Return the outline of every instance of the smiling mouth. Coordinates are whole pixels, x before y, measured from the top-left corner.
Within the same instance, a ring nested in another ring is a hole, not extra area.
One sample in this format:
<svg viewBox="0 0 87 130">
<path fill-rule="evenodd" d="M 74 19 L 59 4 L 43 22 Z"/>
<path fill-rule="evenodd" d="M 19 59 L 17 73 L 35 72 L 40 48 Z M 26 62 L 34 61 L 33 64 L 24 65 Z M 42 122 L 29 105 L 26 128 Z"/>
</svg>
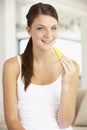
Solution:
<svg viewBox="0 0 87 130">
<path fill-rule="evenodd" d="M 48 44 L 52 43 L 52 40 L 42 40 L 42 42 L 46 43 L 44 44 Z"/>
</svg>

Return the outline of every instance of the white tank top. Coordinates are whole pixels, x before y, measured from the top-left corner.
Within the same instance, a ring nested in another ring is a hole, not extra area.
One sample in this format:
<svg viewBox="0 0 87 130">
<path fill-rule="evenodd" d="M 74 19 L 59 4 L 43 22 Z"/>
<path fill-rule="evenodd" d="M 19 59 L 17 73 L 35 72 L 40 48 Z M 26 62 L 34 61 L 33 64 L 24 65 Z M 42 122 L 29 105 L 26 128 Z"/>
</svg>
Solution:
<svg viewBox="0 0 87 130">
<path fill-rule="evenodd" d="M 19 76 L 17 80 L 17 84 L 18 102 L 18 106 L 19 120 L 22 125 L 25 129 L 26 130 L 72 130 L 72 128 L 70 127 L 66 129 L 61 129 L 58 125 L 57 120 L 58 106 L 60 102 L 61 86 L 61 76 L 56 80 L 50 84 L 46 85 L 38 85 L 31 83 L 30 84 L 26 91 L 24 91 L 24 84 L 21 79 L 21 61 L 19 56 L 18 55 L 18 60 L 20 67 L 20 72 Z"/>
</svg>

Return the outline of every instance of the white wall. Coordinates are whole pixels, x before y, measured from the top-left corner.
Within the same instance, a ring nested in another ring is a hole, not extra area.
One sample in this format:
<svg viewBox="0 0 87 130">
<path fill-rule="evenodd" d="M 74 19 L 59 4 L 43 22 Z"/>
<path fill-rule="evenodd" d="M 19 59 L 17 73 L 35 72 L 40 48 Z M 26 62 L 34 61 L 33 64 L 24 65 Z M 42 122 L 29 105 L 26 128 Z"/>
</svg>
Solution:
<svg viewBox="0 0 87 130">
<path fill-rule="evenodd" d="M 15 13 L 15 0 L 0 0 L 0 102 L 2 99 L 2 69 L 3 63 L 4 61 L 12 56 L 13 56 L 17 54 L 17 49 L 16 36 L 16 32 L 15 34 L 16 30 L 15 25 L 16 22 L 15 18 L 16 20 Z"/>
<path fill-rule="evenodd" d="M 0 23 L 0 100 L 2 100 L 2 95 L 1 91 L 2 81 L 1 82 L 2 78 L 2 64 L 4 60 L 5 56 L 5 43 L 4 45 L 5 41 L 5 36 L 3 35 L 5 32 L 5 25 L 4 27 L 5 23 L 5 17 L 4 13 L 5 15 L 4 8 L 4 1 L 2 0 L 0 2 L 0 20 L 1 18 Z"/>
<path fill-rule="evenodd" d="M 81 17 L 81 33 L 82 47 L 82 77 L 81 81 L 82 85 L 83 88 L 87 88 L 87 17 Z"/>
</svg>

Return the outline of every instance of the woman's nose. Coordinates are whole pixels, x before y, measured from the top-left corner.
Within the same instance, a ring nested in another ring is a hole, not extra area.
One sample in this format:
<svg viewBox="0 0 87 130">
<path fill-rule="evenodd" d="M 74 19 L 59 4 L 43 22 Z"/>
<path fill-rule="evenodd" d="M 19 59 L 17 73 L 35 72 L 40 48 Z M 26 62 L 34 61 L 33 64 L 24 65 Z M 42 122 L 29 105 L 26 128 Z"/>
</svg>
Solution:
<svg viewBox="0 0 87 130">
<path fill-rule="evenodd" d="M 47 38 L 49 38 L 53 35 L 52 34 L 51 30 L 47 30 L 49 29 L 45 30 L 45 34 L 43 35 Z"/>
</svg>

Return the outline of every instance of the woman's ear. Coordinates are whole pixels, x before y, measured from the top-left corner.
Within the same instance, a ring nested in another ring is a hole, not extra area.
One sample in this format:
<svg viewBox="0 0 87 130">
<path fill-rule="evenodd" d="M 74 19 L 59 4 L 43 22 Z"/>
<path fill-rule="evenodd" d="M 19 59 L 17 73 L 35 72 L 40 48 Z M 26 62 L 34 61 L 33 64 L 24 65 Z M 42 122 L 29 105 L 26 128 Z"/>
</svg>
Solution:
<svg viewBox="0 0 87 130">
<path fill-rule="evenodd" d="M 30 27 L 28 26 L 26 26 L 26 30 L 30 36 Z"/>
</svg>

